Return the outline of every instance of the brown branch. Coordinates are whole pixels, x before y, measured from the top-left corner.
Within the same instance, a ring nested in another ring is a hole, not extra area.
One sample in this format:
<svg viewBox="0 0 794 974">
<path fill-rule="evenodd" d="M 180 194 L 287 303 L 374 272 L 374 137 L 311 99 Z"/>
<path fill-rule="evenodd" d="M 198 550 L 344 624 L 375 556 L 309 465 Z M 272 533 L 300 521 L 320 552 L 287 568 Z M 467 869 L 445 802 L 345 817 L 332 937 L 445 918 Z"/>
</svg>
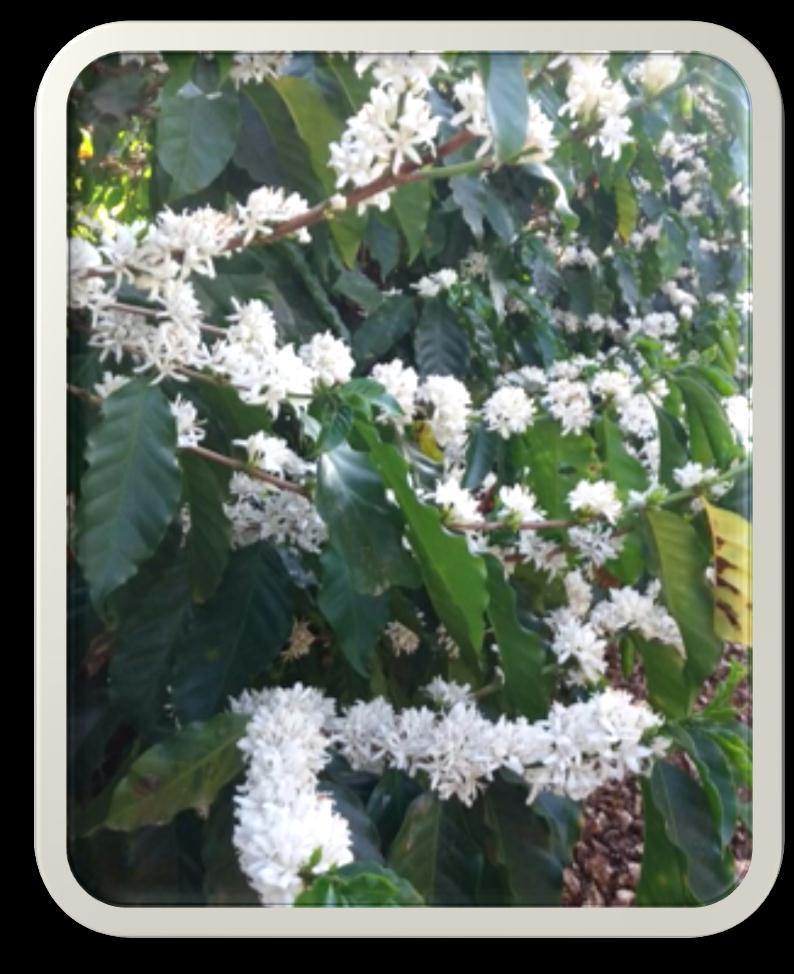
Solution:
<svg viewBox="0 0 794 974">
<path fill-rule="evenodd" d="M 188 451 L 227 468 L 243 472 L 255 479 L 262 481 L 281 490 L 309 497 L 309 491 L 303 486 L 274 476 L 243 462 L 200 446 L 183 448 Z"/>
<path fill-rule="evenodd" d="M 270 474 L 234 458 L 216 452 L 200 446 L 182 447 L 187 452 L 193 453 L 211 462 L 245 473 L 254 479 L 259 480 L 281 490 L 298 494 L 306 497 L 310 496 L 308 489 L 302 485 L 291 482 Z M 71 384 L 67 384 L 67 390 L 71 394 L 98 408 L 102 405 L 102 399 L 86 390 Z"/>
<path fill-rule="evenodd" d="M 515 531 L 526 530 L 563 529 L 575 526 L 582 522 L 572 519 L 551 519 L 553 520 L 528 521 L 513 525 L 508 522 L 502 521 L 462 522 L 451 522 L 446 525 L 451 529 L 479 533 L 486 533 L 501 530 Z"/>
<path fill-rule="evenodd" d="M 464 130 L 442 145 L 438 147 L 434 155 L 427 155 L 421 163 L 406 163 L 396 173 L 388 172 L 345 195 L 347 210 L 382 192 L 422 178 L 421 170 L 435 160 L 444 158 L 458 151 L 477 137 Z M 269 245 L 304 228 L 318 223 L 325 219 L 327 211 L 331 210 L 331 199 L 326 199 L 299 215 L 276 226 L 271 233 L 255 237 L 249 245 Z M 104 276 L 117 273 L 117 268 L 109 267 L 101 267 L 88 270 L 83 276 Z M 229 241 L 224 250 L 231 251 L 240 249 L 243 245 L 244 235 L 240 234 Z"/>
<path fill-rule="evenodd" d="M 156 317 L 161 314 L 160 309 L 155 308 L 151 308 L 119 302 L 113 302 L 103 306 L 112 310 L 116 310 L 124 313 L 142 316 L 143 317 Z M 226 336 L 228 333 L 228 329 L 209 324 L 200 323 L 199 326 L 203 331 L 219 336 Z"/>
</svg>

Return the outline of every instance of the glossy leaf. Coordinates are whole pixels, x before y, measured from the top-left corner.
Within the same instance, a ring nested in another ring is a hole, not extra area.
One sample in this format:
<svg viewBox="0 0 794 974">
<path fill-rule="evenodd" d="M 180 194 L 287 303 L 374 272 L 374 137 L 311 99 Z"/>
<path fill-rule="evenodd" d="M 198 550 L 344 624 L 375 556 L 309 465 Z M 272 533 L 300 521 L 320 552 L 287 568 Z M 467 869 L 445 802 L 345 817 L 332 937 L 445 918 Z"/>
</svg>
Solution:
<svg viewBox="0 0 794 974">
<path fill-rule="evenodd" d="M 660 575 L 665 602 L 680 628 L 687 654 L 686 669 L 688 679 L 696 686 L 709 677 L 720 658 L 721 644 L 713 629 L 713 599 L 704 577 L 707 559 L 694 528 L 679 515 L 663 510 L 650 510 L 645 514 L 659 563 Z"/>
<path fill-rule="evenodd" d="M 221 713 L 205 723 L 189 724 L 142 754 L 115 790 L 106 824 L 107 828 L 128 831 L 148 825 L 163 825 L 171 821 L 177 813 L 188 808 L 205 809 L 210 806 L 219 790 L 242 770 L 243 759 L 236 742 L 243 736 L 248 718 L 243 714 Z"/>
<path fill-rule="evenodd" d="M 409 808 L 402 826 L 391 847 L 387 863 L 393 870 L 410 882 L 429 906 L 473 906 L 482 857 L 482 853 L 466 828 L 462 806 L 454 801 L 443 802 L 431 794 L 425 793 L 415 799 Z"/>
<path fill-rule="evenodd" d="M 714 600 L 714 631 L 726 641 L 748 645 L 752 644 L 752 526 L 740 515 L 704 502 L 704 506 L 711 532 L 714 556 L 715 577 Z"/>
<path fill-rule="evenodd" d="M 363 676 L 369 676 L 370 658 L 389 619 L 388 599 L 386 593 L 374 596 L 356 592 L 348 563 L 329 545 L 321 557 L 322 576 L 318 599 L 318 606 L 333 629 L 339 646 L 350 665 Z"/>
<path fill-rule="evenodd" d="M 383 482 L 367 455 L 343 443 L 321 456 L 318 465 L 316 504 L 321 515 L 328 526 L 331 544 L 346 561 L 354 590 L 362 594 L 378 595 L 393 585 L 411 585 L 416 579 L 409 555 L 402 546 L 403 523 L 398 510 L 387 501 Z"/>
<path fill-rule="evenodd" d="M 527 88 L 523 70 L 523 55 L 497 52 L 486 55 L 481 55 L 480 59 L 486 98 L 486 117 L 493 135 L 495 156 L 499 162 L 504 162 L 518 155 L 523 148 L 527 137 L 528 114 Z"/>
<path fill-rule="evenodd" d="M 88 435 L 86 454 L 87 468 L 82 478 L 80 503 L 77 514 L 77 555 L 91 591 L 94 604 L 102 604 L 109 594 L 134 575 L 139 565 L 154 552 L 176 514 L 180 492 L 180 478 L 176 455 L 176 428 L 167 400 L 160 389 L 138 381 L 127 384 L 105 400 L 101 408 L 100 421 Z"/>
<path fill-rule="evenodd" d="M 227 706 L 228 699 L 250 685 L 255 677 L 267 673 L 289 637 L 292 625 L 292 586 L 283 563 L 274 549 L 264 541 L 237 550 L 232 556 L 220 587 L 214 597 L 197 611 L 194 623 L 186 633 L 176 652 L 173 677 L 173 699 L 175 710 L 182 720 L 204 719 Z"/>
<path fill-rule="evenodd" d="M 231 534 L 230 524 L 223 508 L 224 498 L 219 480 L 207 461 L 184 450 L 180 456 L 180 465 L 182 470 L 184 495 L 190 515 L 190 526 L 186 541 L 186 554 L 190 572 L 192 595 L 199 602 L 205 601 L 216 591 L 228 563 Z"/>
</svg>

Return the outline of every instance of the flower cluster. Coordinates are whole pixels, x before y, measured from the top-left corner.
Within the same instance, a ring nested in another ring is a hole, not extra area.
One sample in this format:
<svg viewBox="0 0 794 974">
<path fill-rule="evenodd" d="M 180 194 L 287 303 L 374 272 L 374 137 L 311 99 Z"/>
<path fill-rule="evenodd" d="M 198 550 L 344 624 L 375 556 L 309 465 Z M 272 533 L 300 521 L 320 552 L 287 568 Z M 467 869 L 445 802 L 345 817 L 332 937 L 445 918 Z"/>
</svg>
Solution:
<svg viewBox="0 0 794 974">
<path fill-rule="evenodd" d="M 468 686 L 450 683 L 438 678 L 426 687 L 426 694 L 440 709 L 417 707 L 397 711 L 382 698 L 356 703 L 328 724 L 332 742 L 354 769 L 380 772 L 391 766 L 412 776 L 423 775 L 442 801 L 455 798 L 469 807 L 502 767 L 522 776 L 530 787 L 528 804 L 545 789 L 580 800 L 608 781 L 621 779 L 625 774 L 645 772 L 653 757 L 663 752 L 668 742 L 658 737 L 645 741 L 663 722 L 647 705 L 633 701 L 626 692 L 610 689 L 594 694 L 589 700 L 566 707 L 556 702 L 547 718 L 531 723 L 524 718 L 489 720 L 478 711 Z"/>
<path fill-rule="evenodd" d="M 590 144 L 599 143 L 604 157 L 618 160 L 624 145 L 634 141 L 630 135 L 631 120 L 625 113 L 629 105 L 630 98 L 622 82 L 610 80 L 606 55 L 580 55 L 568 57 L 570 75 L 566 91 L 567 100 L 560 110 L 561 116 L 566 114 L 576 119 L 572 124 L 573 129 L 580 123 L 588 127 L 594 123 L 599 124 L 598 132 L 590 137 Z"/>
<path fill-rule="evenodd" d="M 247 760 L 246 778 L 237 795 L 233 839 L 241 869 L 263 905 L 290 905 L 304 888 L 307 878 L 353 860 L 348 822 L 334 810 L 332 799 L 318 790 L 318 775 L 328 761 L 328 740 L 322 730 L 333 714 L 334 704 L 318 690 L 297 684 L 293 687 L 247 691 L 231 703 L 232 711 L 250 716 L 245 735 L 237 744 Z"/>
<path fill-rule="evenodd" d="M 367 54 L 356 61 L 356 70 L 360 77 L 370 70 L 379 84 L 370 90 L 369 99 L 353 117 L 349 119 L 340 140 L 330 145 L 330 166 L 336 172 L 336 188 L 364 186 L 388 172 L 397 173 L 405 162 L 422 163 L 422 151 L 434 152 L 440 117 L 434 114 L 425 96 L 430 87 L 430 78 L 443 64 L 442 59 L 434 55 L 376 57 Z M 359 203 L 359 212 L 363 212 L 369 204 L 387 210 L 391 201 L 387 190 Z"/>
</svg>

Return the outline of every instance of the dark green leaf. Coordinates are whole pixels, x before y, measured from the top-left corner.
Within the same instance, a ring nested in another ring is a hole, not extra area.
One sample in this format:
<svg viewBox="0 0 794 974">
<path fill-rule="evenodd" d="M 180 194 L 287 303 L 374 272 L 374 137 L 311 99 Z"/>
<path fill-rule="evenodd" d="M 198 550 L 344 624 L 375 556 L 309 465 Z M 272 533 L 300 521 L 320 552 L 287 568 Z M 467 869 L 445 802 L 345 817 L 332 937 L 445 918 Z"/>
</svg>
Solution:
<svg viewBox="0 0 794 974">
<path fill-rule="evenodd" d="M 339 646 L 351 666 L 363 676 L 369 676 L 370 658 L 389 618 L 388 598 L 385 592 L 376 596 L 358 593 L 354 588 L 348 563 L 330 545 L 321 556 L 322 578 L 317 600 L 320 609 L 334 630 Z"/>
<path fill-rule="evenodd" d="M 531 720 L 545 717 L 549 708 L 548 690 L 543 670 L 547 658 L 538 635 L 521 626 L 516 615 L 516 595 L 505 578 L 501 563 L 492 556 L 485 556 L 487 569 L 489 600 L 487 612 L 494 631 L 505 679 L 505 694 L 514 713 L 525 716 Z"/>
<path fill-rule="evenodd" d="M 364 366 L 370 366 L 373 362 L 382 357 L 413 328 L 416 320 L 415 303 L 407 297 L 396 295 L 386 299 L 373 314 L 369 315 L 354 333 L 352 341 L 353 351 L 357 360 Z"/>
<path fill-rule="evenodd" d="M 190 195 L 208 186 L 222 171 L 234 153 L 240 124 L 239 104 L 236 93 L 228 92 L 206 94 L 194 85 L 188 84 L 175 93 L 163 93 L 157 126 L 156 145 L 157 157 L 173 180 L 170 196 L 175 199 Z"/>
<path fill-rule="evenodd" d="M 408 264 L 412 263 L 421 249 L 430 210 L 432 191 L 428 181 L 417 181 L 400 186 L 391 196 L 391 206 L 408 247 Z"/>
<path fill-rule="evenodd" d="M 690 438 L 690 446 L 693 459 L 704 466 L 727 467 L 737 455 L 737 448 L 731 427 L 719 400 L 710 388 L 699 381 L 687 376 L 682 376 L 675 380 L 683 395 Z"/>
<path fill-rule="evenodd" d="M 455 801 L 443 802 L 431 794 L 425 793 L 415 799 L 409 808 L 402 826 L 391 847 L 388 864 L 401 876 L 408 880 L 429 905 L 444 906 L 473 906 L 478 877 L 482 862 L 482 853 L 467 829 L 463 807 Z"/>
<path fill-rule="evenodd" d="M 352 449 L 346 444 L 341 444 L 319 457 L 316 505 L 328 528 L 331 544 L 346 562 L 355 591 L 364 594 L 377 595 L 393 585 L 411 585 L 416 579 L 410 558 L 402 544 L 403 523 L 398 511 L 387 499 L 383 483 L 366 454 Z"/>
<path fill-rule="evenodd" d="M 107 398 L 102 405 L 100 422 L 89 433 L 86 452 L 87 468 L 82 480 L 80 502 L 77 513 L 77 556 L 90 587 L 94 603 L 98 604 L 134 574 L 141 563 L 155 551 L 177 511 L 180 493 L 180 477 L 176 454 L 176 427 L 168 402 L 160 389 L 134 380 Z"/>
<path fill-rule="evenodd" d="M 523 70 L 523 55 L 498 52 L 479 56 L 486 96 L 486 116 L 493 135 L 495 154 L 498 162 L 505 162 L 517 156 L 523 148 L 527 137 L 528 117 L 527 87 Z"/>
<path fill-rule="evenodd" d="M 469 348 L 466 334 L 459 326 L 453 313 L 441 298 L 431 298 L 424 303 L 419 324 L 414 337 L 416 362 L 422 376 L 433 375 L 444 375 L 463 376 L 467 370 L 469 358 Z"/>
<path fill-rule="evenodd" d="M 488 601 L 485 566 L 482 560 L 470 553 L 465 537 L 447 532 L 441 523 L 441 514 L 437 508 L 421 503 L 407 482 L 407 463 L 393 446 L 380 442 L 374 430 L 359 425 L 360 431 L 369 444 L 372 458 L 386 483 L 394 493 L 408 523 L 408 538 L 417 556 L 422 577 L 435 611 L 467 658 L 470 666 L 475 667 L 484 632 L 483 614 Z"/>
<path fill-rule="evenodd" d="M 134 830 L 147 825 L 163 825 L 171 821 L 178 812 L 188 808 L 207 809 L 220 789 L 243 769 L 243 757 L 236 744 L 244 733 L 248 717 L 241 714 L 221 713 L 205 723 L 189 724 L 142 754 L 134 763 L 129 773 L 115 790 L 106 824 L 108 828 L 124 831 Z"/>
<path fill-rule="evenodd" d="M 258 675 L 268 671 L 288 638 L 292 627 L 292 586 L 283 563 L 274 549 L 264 541 L 234 551 L 220 586 L 214 597 L 197 611 L 194 623 L 177 649 L 173 678 L 173 698 L 176 711 L 182 720 L 203 719 L 225 707 L 230 696 L 238 694 Z"/>
<path fill-rule="evenodd" d="M 376 862 L 356 862 L 328 872 L 315 879 L 312 885 L 296 898 L 294 906 L 325 907 L 388 907 L 425 905 L 423 899 L 406 880 L 391 870 L 381 866 Z"/>
<path fill-rule="evenodd" d="M 186 552 L 193 596 L 198 602 L 203 602 L 213 594 L 218 586 L 228 563 L 231 528 L 223 508 L 224 499 L 219 480 L 207 462 L 198 456 L 184 450 L 180 456 L 183 479 L 183 488 L 190 515 L 190 525 L 186 542 Z"/>
</svg>

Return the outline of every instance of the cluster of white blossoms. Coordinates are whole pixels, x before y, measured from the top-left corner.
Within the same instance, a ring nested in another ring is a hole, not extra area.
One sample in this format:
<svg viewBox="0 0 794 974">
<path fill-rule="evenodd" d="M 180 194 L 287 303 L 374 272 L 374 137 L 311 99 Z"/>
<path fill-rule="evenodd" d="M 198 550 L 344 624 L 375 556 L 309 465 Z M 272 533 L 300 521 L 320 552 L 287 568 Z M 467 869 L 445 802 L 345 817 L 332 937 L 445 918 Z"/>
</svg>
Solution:
<svg viewBox="0 0 794 974">
<path fill-rule="evenodd" d="M 619 159 L 624 145 L 634 141 L 629 132 L 631 128 L 631 119 L 625 115 L 631 99 L 621 81 L 611 81 L 607 66 L 607 55 L 592 54 L 567 57 L 570 73 L 566 90 L 567 100 L 560 110 L 560 115 L 566 114 L 575 119 L 572 128 L 580 124 L 587 126 L 598 123 L 598 132 L 590 137 L 589 144 L 598 143 L 604 156 L 615 160 Z"/>
<path fill-rule="evenodd" d="M 493 133 L 487 117 L 486 94 L 480 75 L 476 73 L 469 78 L 456 83 L 453 88 L 455 97 L 461 108 L 450 120 L 451 125 L 464 125 L 466 130 L 481 141 L 476 153 L 477 159 L 485 154 L 493 147 Z M 528 95 L 527 100 L 527 126 L 525 140 L 521 154 L 527 156 L 527 161 L 545 162 L 552 156 L 559 143 L 553 133 L 553 120 L 548 117 L 537 102 Z"/>
<path fill-rule="evenodd" d="M 356 72 L 361 76 L 370 70 L 379 84 L 370 90 L 369 99 L 353 117 L 349 118 L 339 142 L 331 143 L 329 165 L 335 172 L 337 190 L 350 185 L 355 188 L 364 186 L 388 172 L 397 173 L 406 161 L 421 165 L 423 152 L 433 154 L 441 118 L 434 114 L 426 95 L 430 87 L 430 78 L 444 64 L 440 56 L 429 55 L 362 56 L 356 60 Z M 358 208 L 360 213 L 373 204 L 383 210 L 390 206 L 390 193 L 385 190 L 360 202 Z"/>
<path fill-rule="evenodd" d="M 411 285 L 411 288 L 417 291 L 418 295 L 424 298 L 432 298 L 447 290 L 458 282 L 458 274 L 453 268 L 443 268 L 443 269 L 423 277 L 417 282 Z"/>
<path fill-rule="evenodd" d="M 242 472 L 235 472 L 230 479 L 229 490 L 232 500 L 224 504 L 224 511 L 231 524 L 233 546 L 239 548 L 265 540 L 294 549 L 312 553 L 320 553 L 328 535 L 327 528 L 315 506 L 307 497 L 295 492 L 280 489 Z"/>
<path fill-rule="evenodd" d="M 651 582 L 642 593 L 631 587 L 609 588 L 607 597 L 593 604 L 594 593 L 584 574 L 578 569 L 568 573 L 564 580 L 568 605 L 551 611 L 544 619 L 552 634 L 552 648 L 560 664 L 569 664 L 567 675 L 571 683 L 581 685 L 596 685 L 605 675 L 607 666 L 606 651 L 608 644 L 625 632 L 635 632 L 650 642 L 672 646 L 683 655 L 684 645 L 678 625 L 665 607 L 657 602 L 661 589 L 658 581 Z"/>
<path fill-rule="evenodd" d="M 275 78 L 284 72 L 291 58 L 291 54 L 281 53 L 253 53 L 239 52 L 234 54 L 232 60 L 233 62 L 228 74 L 233 80 L 237 89 L 242 85 L 253 83 L 260 83 L 269 78 Z"/>
<path fill-rule="evenodd" d="M 471 408 L 471 399 L 469 391 L 463 383 L 451 376 L 443 375 L 432 375 L 427 377 L 418 389 L 417 396 L 419 400 L 429 405 L 432 411 L 429 420 L 432 431 L 438 445 L 443 449 L 460 450 L 466 443 L 467 429 Z"/>
<path fill-rule="evenodd" d="M 329 759 L 329 741 L 323 730 L 334 713 L 334 702 L 315 689 L 298 684 L 293 687 L 246 691 L 230 705 L 234 712 L 249 715 L 246 733 L 237 745 L 246 757 L 246 777 L 235 798 L 235 823 L 233 839 L 241 870 L 263 905 L 290 905 L 305 887 L 307 878 L 352 861 L 351 838 L 348 821 L 334 810 L 332 799 L 318 790 L 318 776 Z"/>
<path fill-rule="evenodd" d="M 680 57 L 670 52 L 652 52 L 648 57 L 633 68 L 630 73 L 630 77 L 633 82 L 642 88 L 644 94 L 651 97 L 657 95 L 676 82 L 682 70 L 683 62 Z"/>
<path fill-rule="evenodd" d="M 246 776 L 236 795 L 233 840 L 242 871 L 264 905 L 291 905 L 311 877 L 353 860 L 348 822 L 334 810 L 332 799 L 320 791 L 319 776 L 335 749 L 356 770 L 380 773 L 389 767 L 423 777 L 430 789 L 443 801 L 455 798 L 469 807 L 502 767 L 522 776 L 529 786 L 528 805 L 544 789 L 580 801 L 606 782 L 647 771 L 653 759 L 664 752 L 669 742 L 654 733 L 663 722 L 645 703 L 635 701 L 624 691 L 608 689 L 570 706 L 554 703 L 547 718 L 531 723 L 524 718 L 491 720 L 479 713 L 470 687 L 435 678 L 423 691 L 436 707 L 411 707 L 398 711 L 382 697 L 356 702 L 337 716 L 334 701 L 317 689 L 301 685 L 244 692 L 230 703 L 231 711 L 249 716 L 244 736 L 237 742 L 246 759 Z"/>
<path fill-rule="evenodd" d="M 643 773 L 668 744 L 662 739 L 645 740 L 663 721 L 646 704 L 633 701 L 626 692 L 610 689 L 595 694 L 587 701 L 567 706 L 555 702 L 547 718 L 531 723 L 524 718 L 489 720 L 479 711 L 469 686 L 448 682 L 437 676 L 423 691 L 439 708 L 411 707 L 398 711 L 382 697 L 356 703 L 328 721 L 326 728 L 333 745 L 355 770 L 380 773 L 391 766 L 413 777 L 422 776 L 442 801 L 455 798 L 469 807 L 502 767 L 522 776 L 529 786 L 528 804 L 544 789 L 579 801 L 610 780 L 620 779 L 627 773 Z"/>
<path fill-rule="evenodd" d="M 532 400 L 523 389 L 515 386 L 505 385 L 496 390 L 486 401 L 482 408 L 483 419 L 487 428 L 496 432 L 504 439 L 508 439 L 511 435 L 524 433 L 532 424 L 535 416 L 535 406 Z"/>
</svg>

